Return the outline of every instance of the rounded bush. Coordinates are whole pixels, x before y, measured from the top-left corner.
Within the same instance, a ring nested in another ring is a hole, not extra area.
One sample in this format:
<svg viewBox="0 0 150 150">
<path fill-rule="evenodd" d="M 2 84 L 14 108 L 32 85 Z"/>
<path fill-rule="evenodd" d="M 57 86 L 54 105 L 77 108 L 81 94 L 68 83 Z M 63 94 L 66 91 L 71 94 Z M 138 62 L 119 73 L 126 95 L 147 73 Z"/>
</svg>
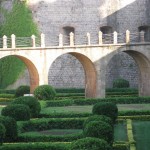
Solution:
<svg viewBox="0 0 150 150">
<path fill-rule="evenodd" d="M 105 140 L 96 138 L 87 137 L 87 138 L 80 139 L 75 141 L 71 143 L 70 150 L 111 150 L 111 148 L 107 142 Z"/>
<path fill-rule="evenodd" d="M 113 127 L 113 123 L 111 118 L 104 115 L 95 115 L 88 117 L 84 122 L 83 127 L 87 126 L 85 125 L 92 121 L 102 121 L 107 123 Z"/>
<path fill-rule="evenodd" d="M 0 116 L 0 123 L 3 124 L 6 130 L 5 135 L 4 141 L 9 142 L 15 141 L 16 140 L 18 135 L 17 132 L 17 125 L 16 120 L 10 117 L 4 116 Z"/>
<path fill-rule="evenodd" d="M 110 117 L 112 120 L 114 124 L 116 119 L 117 119 L 118 115 L 118 109 L 116 105 L 116 104 L 109 102 L 98 102 L 100 103 L 96 103 L 93 107 L 92 111 L 94 115 L 104 115 Z"/>
<path fill-rule="evenodd" d="M 16 89 L 15 96 L 16 97 L 24 96 L 24 94 L 29 94 L 30 92 L 30 87 L 28 86 L 23 85 L 21 86 L 20 86 Z"/>
<path fill-rule="evenodd" d="M 0 125 L 0 145 L 2 145 L 5 137 L 6 128 L 5 127 L 1 122 Z"/>
<path fill-rule="evenodd" d="M 83 133 L 85 137 L 93 137 L 103 139 L 105 140 L 110 144 L 114 143 L 113 142 L 113 129 L 108 123 L 101 121 L 92 121 L 87 124 L 86 125 L 84 129 Z"/>
<path fill-rule="evenodd" d="M 42 86 L 38 86 L 34 91 L 34 95 L 37 99 L 42 100 L 53 100 L 54 99 L 56 95 L 56 91 L 55 90 L 52 86 L 48 85 L 40 85 Z"/>
<path fill-rule="evenodd" d="M 113 88 L 129 88 L 130 86 L 129 81 L 128 81 L 124 79 L 120 78 L 115 80 L 114 80 L 113 84 Z"/>
<path fill-rule="evenodd" d="M 14 99 L 15 100 L 11 103 L 14 104 L 22 104 L 27 105 L 30 109 L 30 117 L 38 117 L 39 114 L 41 110 L 41 106 L 39 102 L 35 97 L 29 96 L 23 96 L 25 97 L 21 97 Z"/>
<path fill-rule="evenodd" d="M 23 104 L 12 104 L 10 105 L 9 105 L 3 108 L 1 112 L 2 115 L 4 116 L 8 116 L 13 118 L 17 121 L 22 121 L 29 120 L 30 118 L 30 110 L 28 106 Z"/>
</svg>

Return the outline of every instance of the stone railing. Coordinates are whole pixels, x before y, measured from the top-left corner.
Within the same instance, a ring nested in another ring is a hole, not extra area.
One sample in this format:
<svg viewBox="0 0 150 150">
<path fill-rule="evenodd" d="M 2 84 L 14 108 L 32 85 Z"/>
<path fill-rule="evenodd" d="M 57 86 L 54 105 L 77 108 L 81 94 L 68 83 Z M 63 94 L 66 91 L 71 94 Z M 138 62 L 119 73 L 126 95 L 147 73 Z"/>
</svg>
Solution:
<svg viewBox="0 0 150 150">
<path fill-rule="evenodd" d="M 140 43 L 144 43 L 145 41 L 144 32 L 130 33 L 131 32 L 127 30 L 126 33 L 119 33 L 115 32 L 110 34 L 104 34 L 100 31 L 98 35 L 98 39 L 97 40 L 93 40 L 91 37 L 90 33 L 86 33 L 88 34 L 82 38 L 80 34 L 80 42 L 76 42 L 78 38 L 78 36 L 71 32 L 69 36 L 65 36 L 61 34 L 59 34 L 58 39 L 58 44 L 56 45 L 55 46 L 63 47 L 64 46 L 68 46 L 83 45 L 87 45 L 87 46 L 91 45 L 95 45 L 114 44 L 123 44 Z M 11 38 L 8 38 L 8 37 L 4 35 L 3 38 L 0 38 L 0 47 L 6 49 L 6 48 L 10 48 L 27 47 L 31 47 L 35 48 L 36 47 L 40 47 L 44 48 L 46 46 L 45 41 L 45 35 L 43 34 L 40 35 L 40 37 L 35 37 L 37 36 L 33 35 L 30 37 L 17 37 L 13 34 L 12 36 L 11 34 Z M 49 45 L 52 46 L 54 46 L 53 44 Z"/>
</svg>

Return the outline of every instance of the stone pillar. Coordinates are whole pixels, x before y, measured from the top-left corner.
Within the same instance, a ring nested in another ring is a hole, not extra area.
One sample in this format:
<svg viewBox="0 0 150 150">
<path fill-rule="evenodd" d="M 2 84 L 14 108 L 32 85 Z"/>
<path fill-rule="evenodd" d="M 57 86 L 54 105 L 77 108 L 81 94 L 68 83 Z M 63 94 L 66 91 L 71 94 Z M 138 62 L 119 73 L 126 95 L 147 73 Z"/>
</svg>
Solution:
<svg viewBox="0 0 150 150">
<path fill-rule="evenodd" d="M 32 35 L 31 37 L 32 43 L 32 47 L 35 48 L 36 47 L 35 36 L 36 35 Z"/>
<path fill-rule="evenodd" d="M 87 37 L 88 43 L 86 44 L 91 45 L 90 37 L 90 33 L 87 33 Z"/>
<path fill-rule="evenodd" d="M 145 32 L 143 31 L 141 31 L 140 34 L 140 42 L 145 42 L 145 37 L 144 36 Z"/>
<path fill-rule="evenodd" d="M 3 48 L 7 48 L 7 36 L 5 34 L 3 37 Z"/>
<path fill-rule="evenodd" d="M 63 35 L 61 34 L 59 34 L 59 46 L 62 47 L 63 45 Z"/>
<path fill-rule="evenodd" d="M 113 43 L 116 44 L 118 43 L 118 36 L 117 38 L 118 34 L 116 31 L 112 34 L 114 35 L 113 38 L 114 36 Z"/>
<path fill-rule="evenodd" d="M 130 42 L 130 31 L 128 29 L 126 32 L 126 44 L 129 44 Z"/>
<path fill-rule="evenodd" d="M 45 36 L 42 32 L 41 37 L 41 47 L 44 48 L 45 48 Z"/>
<path fill-rule="evenodd" d="M 103 44 L 102 37 L 103 34 L 100 30 L 99 32 L 99 45 Z"/>
<path fill-rule="evenodd" d="M 74 33 L 71 32 L 70 35 L 70 46 L 74 46 Z"/>
<path fill-rule="evenodd" d="M 11 46 L 12 48 L 16 48 L 16 40 L 15 42 L 16 38 L 14 34 L 12 34 L 11 37 Z"/>
</svg>

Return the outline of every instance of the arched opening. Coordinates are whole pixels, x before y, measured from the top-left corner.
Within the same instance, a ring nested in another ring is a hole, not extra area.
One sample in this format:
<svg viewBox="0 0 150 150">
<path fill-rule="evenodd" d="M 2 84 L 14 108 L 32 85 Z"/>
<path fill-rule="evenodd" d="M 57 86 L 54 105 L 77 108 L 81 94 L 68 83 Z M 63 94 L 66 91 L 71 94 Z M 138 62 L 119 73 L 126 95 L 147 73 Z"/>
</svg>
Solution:
<svg viewBox="0 0 150 150">
<path fill-rule="evenodd" d="M 93 63 L 85 56 L 81 54 L 72 52 L 72 53 L 65 54 L 59 57 L 54 61 L 49 70 L 49 84 L 50 84 L 56 88 L 85 88 L 85 97 L 95 97 L 96 91 L 96 74 Z"/>
<path fill-rule="evenodd" d="M 141 26 L 138 28 L 139 32 L 143 31 L 144 33 L 144 38 L 145 42 L 150 42 L 150 26 L 148 26 L 144 25 L 146 26 Z"/>
<path fill-rule="evenodd" d="M 124 52 L 121 52 L 117 54 L 112 57 L 107 66 L 106 71 L 106 88 L 113 88 L 113 82 L 118 79 L 121 78 L 126 80 L 129 81 L 130 87 L 133 88 L 138 88 L 139 84 L 138 86 L 139 74 L 139 70 L 137 65 L 134 59 L 130 56 Z"/>
<path fill-rule="evenodd" d="M 13 61 L 15 59 L 19 60 L 16 63 L 16 69 L 18 69 L 18 73 L 20 71 L 22 72 L 16 75 L 16 79 L 11 81 L 9 86 L 8 84 L 6 87 L 8 89 L 14 89 L 20 86 L 21 85 L 30 85 L 30 93 L 33 93 L 34 89 L 39 85 L 39 77 L 38 72 L 34 64 L 28 59 L 22 56 L 16 55 L 10 55 L 12 56 L 7 56 L 2 58 L 2 59 L 6 59 L 11 57 L 12 60 L 13 57 Z M 7 65 L 8 66 L 5 66 L 6 71 L 5 71 L 7 75 L 8 76 L 3 77 L 5 78 L 6 77 L 8 80 L 11 79 L 12 75 L 11 73 L 12 69 L 9 63 L 12 63 L 11 62 L 11 59 Z M 24 62 L 21 64 L 22 66 L 22 68 L 17 68 L 19 67 L 18 63 L 20 64 L 20 62 Z M 0 69 L 3 70 L 4 68 L 4 67 L 3 65 Z M 4 63 L 7 62 L 8 62 L 9 61 L 4 61 Z M 14 67 L 13 69 L 15 69 Z"/>
<path fill-rule="evenodd" d="M 111 26 L 102 26 L 101 28 L 100 26 L 100 31 L 104 34 L 109 34 L 113 32 L 113 30 Z"/>
<path fill-rule="evenodd" d="M 62 30 L 63 38 L 63 44 L 66 45 L 70 45 L 70 35 L 71 31 L 73 33 L 75 33 L 75 31 L 74 27 L 66 26 L 67 27 L 63 27 L 63 32 Z"/>
<path fill-rule="evenodd" d="M 149 90 L 150 82 L 149 78 L 150 76 L 150 63 L 148 58 L 141 53 L 137 51 L 130 50 L 126 50 L 128 51 L 120 52 L 112 57 L 107 66 L 106 73 L 106 87 L 112 88 L 112 84 L 114 80 L 118 78 L 122 78 L 128 80 L 131 88 L 137 88 L 139 91 L 139 95 L 142 96 L 149 96 L 150 94 L 150 88 Z"/>
</svg>

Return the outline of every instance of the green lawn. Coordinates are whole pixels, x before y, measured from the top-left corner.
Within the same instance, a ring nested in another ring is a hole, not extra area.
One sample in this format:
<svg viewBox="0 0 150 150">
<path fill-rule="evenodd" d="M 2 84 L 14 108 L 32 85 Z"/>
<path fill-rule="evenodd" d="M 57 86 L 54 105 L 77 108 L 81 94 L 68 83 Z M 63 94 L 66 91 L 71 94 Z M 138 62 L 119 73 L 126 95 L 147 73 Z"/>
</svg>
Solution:
<svg viewBox="0 0 150 150">
<path fill-rule="evenodd" d="M 46 135 L 55 135 L 60 136 L 72 134 L 82 134 L 82 130 L 80 129 L 53 129 L 51 130 L 40 131 L 28 132 L 22 133 L 22 135 L 30 136 L 30 135 L 34 136 L 33 135 L 35 136 Z"/>
<path fill-rule="evenodd" d="M 133 121 L 133 128 L 134 138 L 136 142 L 136 146 L 137 150 L 150 150 L 150 121 Z"/>
<path fill-rule="evenodd" d="M 114 127 L 114 141 L 126 141 L 124 142 L 128 141 L 127 134 L 126 122 L 120 122 L 122 123 L 117 123 Z"/>
<path fill-rule="evenodd" d="M 68 113 L 66 112 L 75 113 L 91 113 L 92 111 L 92 107 L 94 106 L 90 105 L 85 105 L 87 106 L 73 106 L 57 107 L 51 107 L 43 108 L 41 112 L 42 114 L 57 113 Z M 119 104 L 117 105 L 119 110 L 119 111 L 128 110 L 150 110 L 150 104 Z"/>
</svg>

